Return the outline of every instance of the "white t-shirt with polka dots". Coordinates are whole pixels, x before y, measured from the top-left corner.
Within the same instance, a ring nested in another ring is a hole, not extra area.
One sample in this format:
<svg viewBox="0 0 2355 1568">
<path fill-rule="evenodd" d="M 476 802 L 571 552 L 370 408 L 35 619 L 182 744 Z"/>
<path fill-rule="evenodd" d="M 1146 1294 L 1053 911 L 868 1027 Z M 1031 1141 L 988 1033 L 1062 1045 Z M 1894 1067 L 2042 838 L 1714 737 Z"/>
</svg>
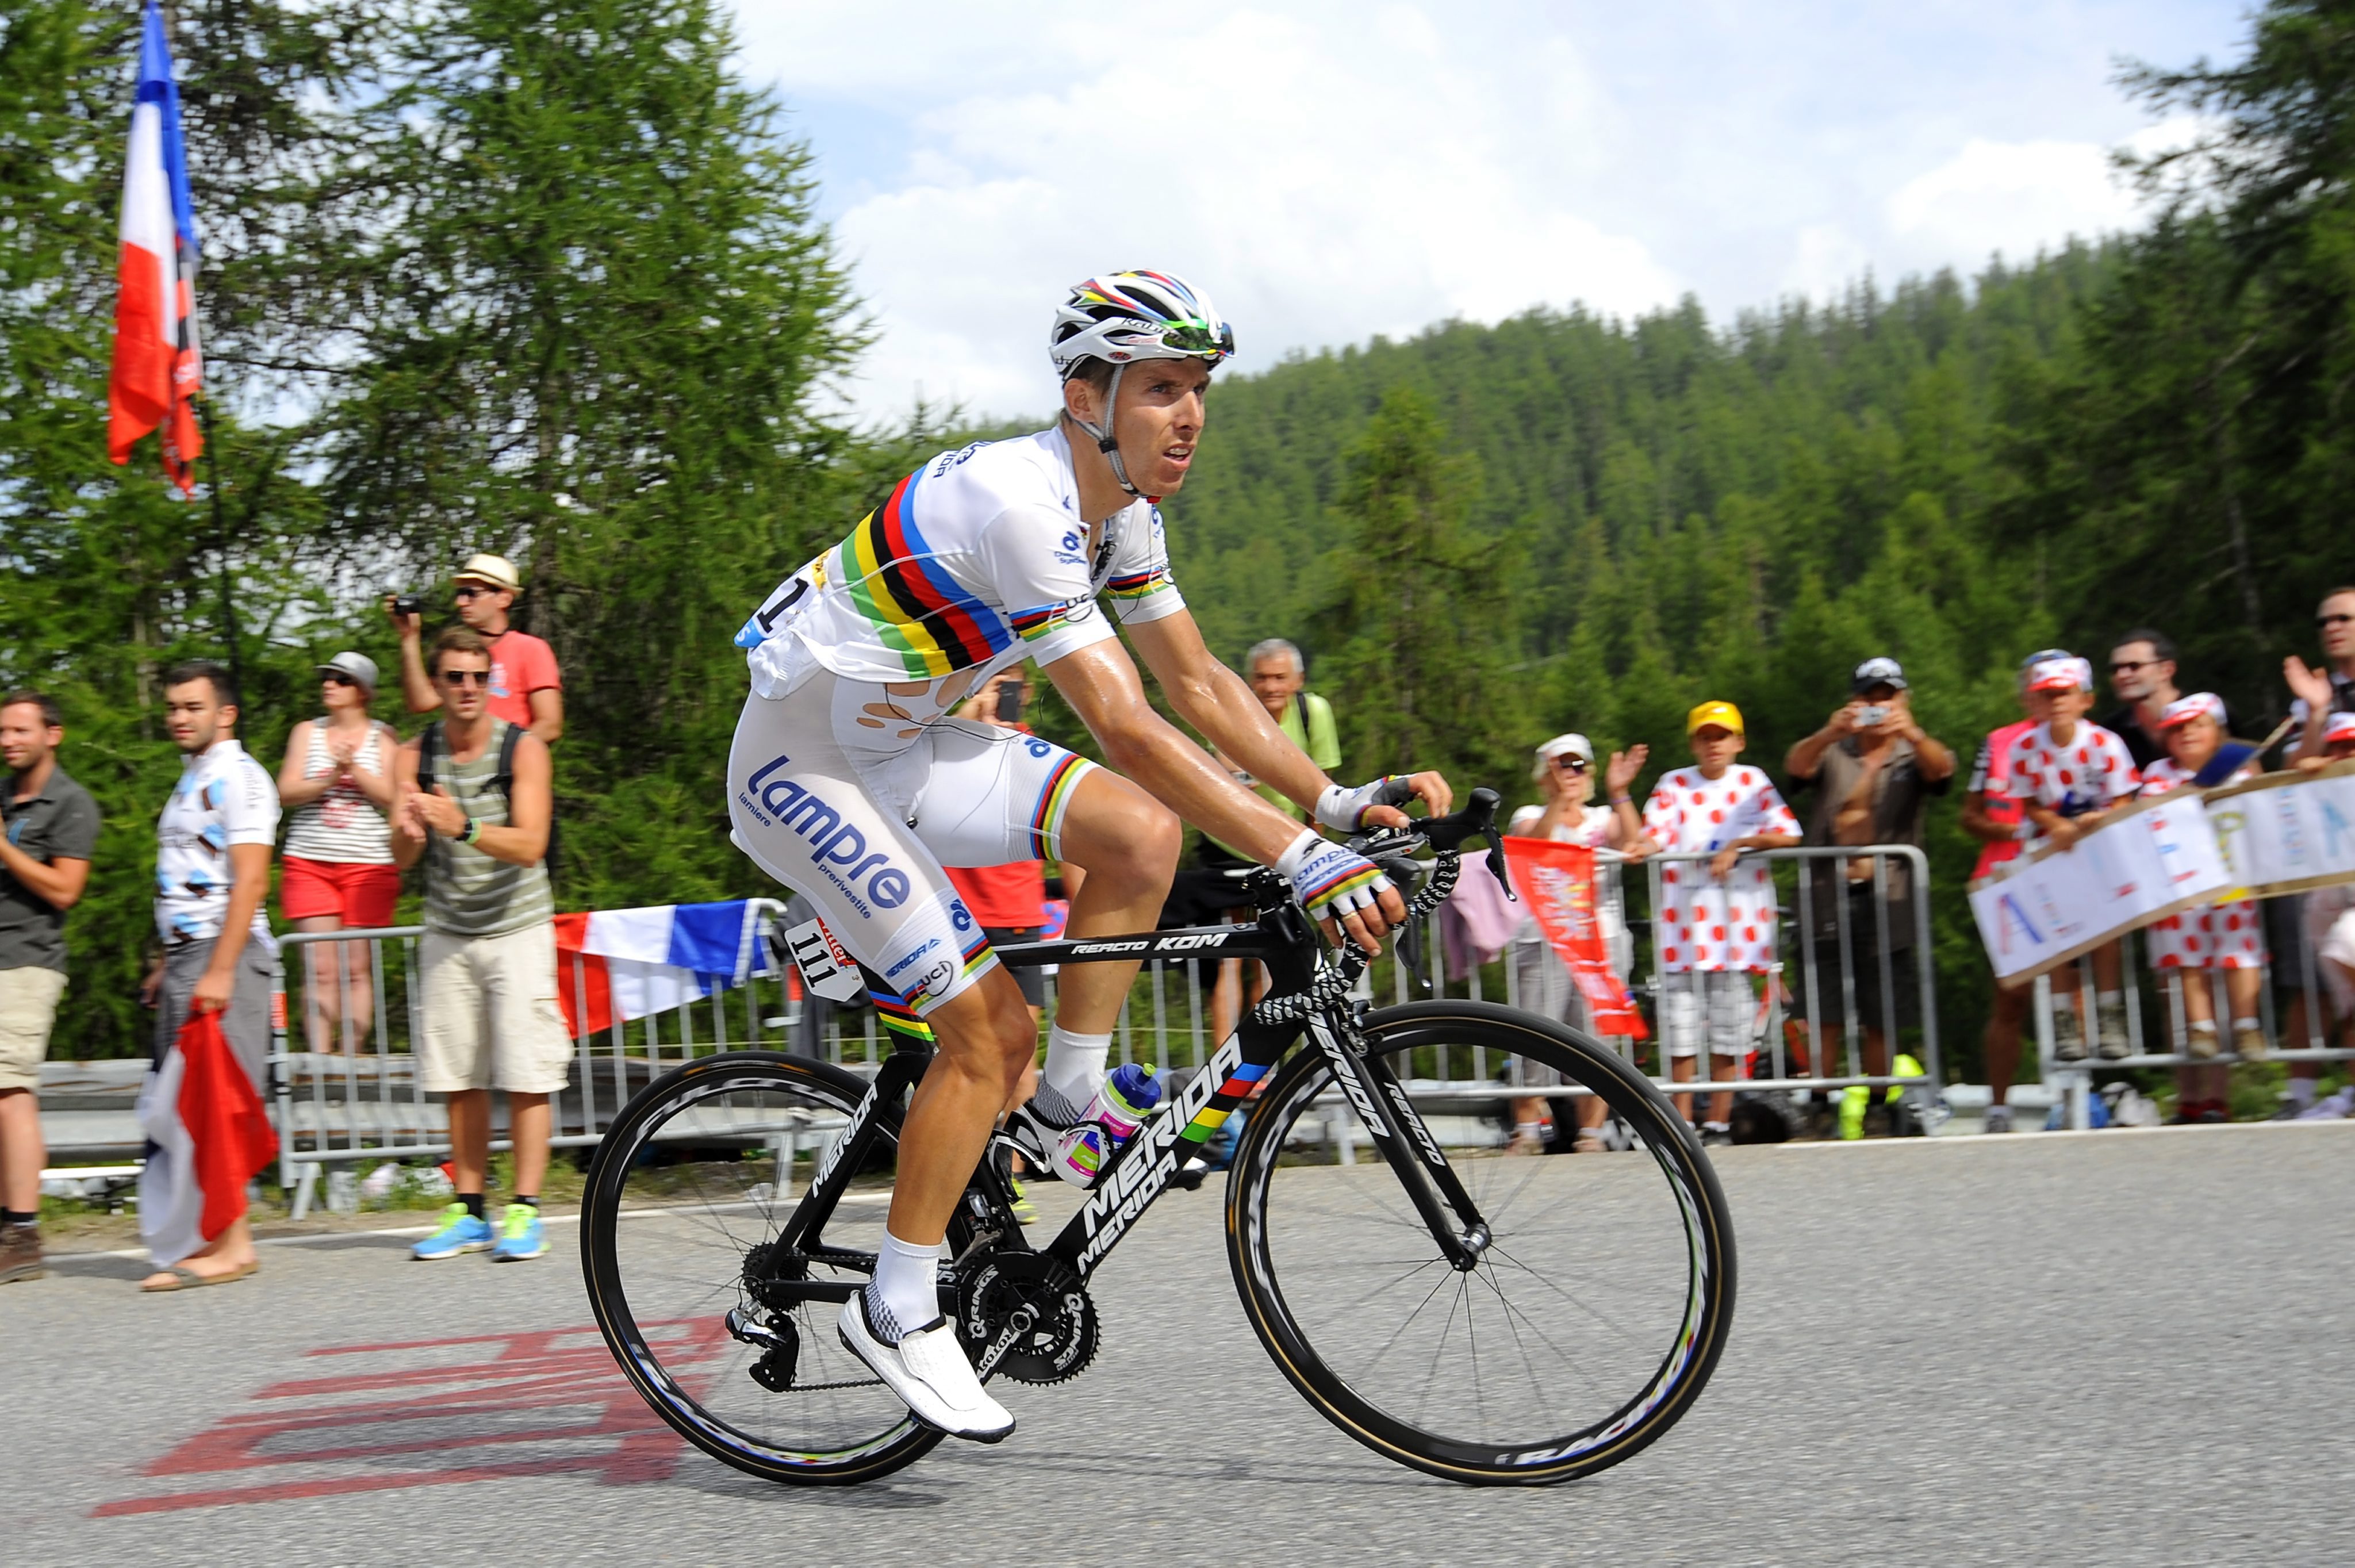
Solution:
<svg viewBox="0 0 2355 1568">
<path fill-rule="evenodd" d="M 2153 969 L 2261 968 L 2268 962 L 2262 917 L 2257 902 L 2244 900 L 2221 905 L 2205 905 L 2181 911 L 2145 928 L 2145 940 Z M 2155 760 L 2143 773 L 2142 795 L 2163 795 L 2190 784 L 2193 774 L 2168 757 Z M 2257 775 L 2254 765 L 2243 766 L 2226 783 L 2240 783 Z"/>
<path fill-rule="evenodd" d="M 2053 740 L 2049 725 L 2040 724 L 2020 733 L 2012 741 L 2004 787 L 2007 798 L 2041 805 L 2062 816 L 2073 816 L 2102 808 L 2137 794 L 2141 779 L 2124 741 L 2111 731 L 2081 720 L 2066 746 Z"/>
<path fill-rule="evenodd" d="M 1737 863 L 1722 883 L 1710 877 L 1706 863 L 1673 862 L 1661 868 L 1662 907 L 1655 912 L 1655 942 L 1660 972 L 1765 971 L 1777 958 L 1775 898 L 1769 864 L 1754 859 Z M 1675 770 L 1659 779 L 1644 809 L 1646 831 L 1668 853 L 1716 851 L 1737 838 L 1766 834 L 1800 835 L 1800 826 L 1763 770 L 1737 764 L 1711 782 L 1696 767 Z"/>
</svg>

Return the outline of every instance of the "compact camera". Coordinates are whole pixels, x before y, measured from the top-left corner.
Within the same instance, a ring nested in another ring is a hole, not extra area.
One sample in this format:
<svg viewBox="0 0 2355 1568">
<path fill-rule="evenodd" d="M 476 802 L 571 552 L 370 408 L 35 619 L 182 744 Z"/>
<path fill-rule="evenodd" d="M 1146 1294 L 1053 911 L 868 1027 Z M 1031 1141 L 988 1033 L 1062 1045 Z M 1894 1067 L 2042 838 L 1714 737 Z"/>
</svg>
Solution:
<svg viewBox="0 0 2355 1568">
<path fill-rule="evenodd" d="M 1875 727 L 1885 721 L 1891 711 L 1889 706 L 1879 704 L 1870 704 L 1860 709 L 1858 714 L 1857 722 L 1859 728 Z"/>
<path fill-rule="evenodd" d="M 418 615 L 421 613 L 422 605 L 421 594 L 413 592 L 396 593 L 392 599 L 392 607 L 395 613 L 403 616 Z"/>
</svg>

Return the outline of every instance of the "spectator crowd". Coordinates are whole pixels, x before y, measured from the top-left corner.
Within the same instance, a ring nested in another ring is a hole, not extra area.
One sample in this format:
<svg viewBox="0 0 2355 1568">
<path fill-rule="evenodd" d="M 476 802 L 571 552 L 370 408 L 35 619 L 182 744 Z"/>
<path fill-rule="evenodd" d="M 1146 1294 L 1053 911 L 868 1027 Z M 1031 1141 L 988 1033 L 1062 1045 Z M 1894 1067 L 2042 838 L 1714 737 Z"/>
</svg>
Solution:
<svg viewBox="0 0 2355 1568">
<path fill-rule="evenodd" d="M 209 1014 L 255 1101 L 265 1097 L 281 953 L 267 910 L 276 861 L 280 913 L 293 931 L 313 935 L 391 925 L 406 870 L 422 867 L 421 1083 L 448 1099 L 455 1200 L 415 1255 L 432 1260 L 480 1250 L 517 1262 L 546 1252 L 536 1207 L 549 1157 L 549 1096 L 566 1086 L 571 1048 L 556 997 L 553 905 L 545 861 L 553 828 L 550 744 L 562 734 L 561 680 L 549 645 L 509 624 L 522 581 L 508 560 L 486 553 L 469 560 L 453 580 L 456 621 L 424 651 L 421 613 L 406 602 L 387 603 L 400 639 L 406 708 L 432 717 L 406 742 L 373 712 L 380 672 L 372 658 L 346 650 L 318 667 L 321 714 L 294 724 L 275 776 L 240 743 L 240 694 L 229 669 L 203 660 L 173 667 L 162 679 L 164 726 L 183 763 L 157 817 L 153 877 L 156 941 L 140 999 L 154 1011 L 153 1058 L 162 1063 L 193 1017 Z M 58 703 L 37 690 L 0 697 L 5 838 L 0 842 L 0 1284 L 37 1277 L 47 1270 L 37 1222 L 44 1149 L 37 1103 L 40 1068 L 66 983 L 67 917 L 90 879 L 100 824 L 96 804 L 59 763 L 68 734 Z M 367 941 L 305 943 L 304 1040 L 314 1052 L 356 1052 L 372 1032 L 376 982 Z M 185 1253 L 157 1253 L 142 1290 L 156 1294 L 229 1283 L 259 1270 L 249 1222 L 241 1217 Z M 493 1090 L 507 1094 L 515 1193 L 494 1223 L 485 1206 Z"/>
<path fill-rule="evenodd" d="M 240 691 L 218 664 L 186 663 L 163 681 L 165 725 L 183 768 L 155 822 L 154 956 L 143 989 L 159 1063 L 194 1015 L 212 1015 L 237 1070 L 264 1095 L 281 953 L 267 909 L 273 881 L 284 925 L 311 938 L 391 925 L 408 872 L 421 896 L 420 1084 L 447 1102 L 453 1200 L 414 1255 L 525 1261 L 547 1251 L 537 1207 L 549 1157 L 552 1098 L 567 1087 L 572 1049 L 555 992 L 553 747 L 563 735 L 562 682 L 551 648 L 510 623 L 523 581 L 506 560 L 477 554 L 453 579 L 455 622 L 428 640 L 415 601 L 390 600 L 404 708 L 425 721 L 408 740 L 376 712 L 381 671 L 368 656 L 345 650 L 318 667 L 320 712 L 293 725 L 275 775 L 240 743 Z M 1649 744 L 1601 754 L 1584 734 L 1558 734 L 1533 749 L 1534 799 L 1512 814 L 1510 833 L 1594 851 L 1593 910 L 1606 963 L 1624 986 L 1636 965 L 1623 868 L 1659 857 L 1649 922 L 1658 1051 L 1705 1142 L 1729 1138 L 1735 1084 L 1779 1010 L 1795 1072 L 1832 1077 L 1852 1037 L 1866 1077 L 1905 1072 L 1898 1033 L 1921 1022 L 1922 901 L 1910 859 L 1865 849 L 1923 844 L 1928 810 L 1962 778 L 1960 826 L 1981 845 L 1974 881 L 2041 846 L 2066 851 L 2131 799 L 2249 777 L 2259 764 L 2214 693 L 2184 689 L 2172 642 L 2139 627 L 2108 647 L 2105 676 L 2116 706 L 2096 720 L 2096 664 L 2062 648 L 2040 649 L 2019 667 L 2019 717 L 1980 739 L 1970 768 L 1915 718 L 1913 683 L 1895 658 L 1867 658 L 1821 726 L 1787 748 L 1776 778 L 1753 759 L 1742 712 L 1724 699 L 1698 703 L 1684 720 L 1689 763 L 1664 771 L 1637 804 Z M 23 689 L 0 699 L 5 839 L 0 839 L 0 1284 L 41 1275 L 39 1069 L 66 984 L 68 917 L 92 873 L 100 812 L 61 763 L 68 726 L 51 698 Z M 2355 1019 L 2355 893 L 2332 888 L 2305 896 L 2179 911 L 2142 933 L 2187 1064 L 2178 1069 L 2178 1121 L 2225 1120 L 2227 1061 L 2264 1058 L 2264 988 L 2273 986 L 2286 1040 L 2321 1032 L 2304 976 L 2318 973 L 2331 1019 Z M 2323 596 L 2318 666 L 2289 657 L 2286 765 L 2310 770 L 2355 755 L 2355 587 Z M 378 984 L 368 941 L 304 943 L 303 1037 L 313 1053 L 357 1053 L 372 1038 Z M 2053 1055 L 2063 1063 L 2130 1055 L 2123 944 L 2109 944 L 2051 978 Z M 1272 638 L 1250 649 L 1248 678 L 1271 717 L 1321 768 L 1339 766 L 1338 725 L 1294 644 Z M 1018 944 L 1050 931 L 1067 873 L 1036 861 L 951 873 L 995 944 Z M 1602 1101 L 1548 1096 L 1535 1078 L 1515 1083 L 1509 1152 L 1605 1147 Z M 1508 961 L 1523 1007 L 1590 1028 L 1592 1005 L 1535 923 L 1514 913 Z M 2005 1133 L 2033 990 L 1998 984 L 1983 1040 L 1990 1097 L 1986 1130 Z M 234 1282 L 260 1266 L 243 1220 L 182 1256 L 161 1256 L 142 1289 L 163 1292 Z M 1229 891 L 1241 859 L 1207 839 L 1178 897 L 1198 916 L 1251 919 Z M 1026 730 L 1027 677 L 1012 670 L 969 697 L 960 721 Z M 1264 988 L 1255 964 L 1219 965 L 1209 1007 L 1217 1039 Z M 1768 852 L 1802 852 L 1795 963 L 1785 967 L 1782 901 Z M 506 1096 L 514 1189 L 496 1210 L 489 1200 L 495 1093 Z M 2283 1115 L 2315 1115 L 2318 1063 L 2296 1061 Z M 1044 1000 L 1037 970 L 1023 971 L 1034 1017 Z"/>
</svg>

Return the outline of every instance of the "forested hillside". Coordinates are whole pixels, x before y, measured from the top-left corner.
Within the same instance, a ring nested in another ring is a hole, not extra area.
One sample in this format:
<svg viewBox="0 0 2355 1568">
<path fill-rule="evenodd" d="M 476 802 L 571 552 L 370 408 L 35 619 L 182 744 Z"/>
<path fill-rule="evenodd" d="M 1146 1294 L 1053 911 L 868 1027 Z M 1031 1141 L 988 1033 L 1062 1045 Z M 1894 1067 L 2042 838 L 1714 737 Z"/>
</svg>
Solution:
<svg viewBox="0 0 2355 1568">
<path fill-rule="evenodd" d="M 732 75 L 727 22 L 709 0 L 421 0 L 376 12 L 195 0 L 176 7 L 200 221 L 215 452 L 196 505 L 168 499 L 151 459 L 108 466 L 102 432 L 115 217 L 134 12 L 89 0 L 25 0 L 0 24 L 0 683 L 56 689 L 69 708 L 68 765 L 98 793 L 110 824 L 76 942 L 59 1055 L 135 1051 L 152 821 L 177 765 L 155 722 L 158 670 L 231 645 L 222 589 L 234 603 L 250 742 L 270 763 L 313 701 L 310 662 L 344 645 L 391 656 L 376 590 L 433 586 L 470 549 L 498 548 L 527 566 L 527 625 L 554 639 L 567 669 L 570 731 L 557 753 L 567 905 L 613 907 L 762 891 L 727 843 L 716 782 L 742 678 L 730 635 L 746 605 L 952 432 L 847 429 L 818 393 L 858 353 L 856 297 L 814 212 L 806 150 L 780 134 L 774 101 Z M 2171 200 L 2150 229 L 1956 276 L 1909 279 L 1712 323 L 1697 305 L 1624 322 L 1562 306 L 1267 365 L 1252 357 L 1284 324 L 1237 322 L 1245 357 L 1220 376 L 1197 472 L 1167 507 L 1179 581 L 1220 652 L 1283 634 L 1310 648 L 1313 683 L 1336 700 L 1354 772 L 1434 763 L 1519 797 L 1532 742 L 1569 726 L 1681 761 L 1683 710 L 1704 695 L 1739 702 L 1767 766 L 1841 699 L 1848 667 L 1878 652 L 1906 662 L 1925 724 L 1961 751 L 2011 712 L 2010 667 L 2024 649 L 2059 642 L 2099 656 L 2119 629 L 2150 622 L 2184 642 L 2186 684 L 2221 689 L 2249 722 L 2281 707 L 2280 658 L 2310 649 L 2317 592 L 2355 572 L 2340 518 L 2355 461 L 2346 429 L 2355 144 L 2355 6 L 2283 1 L 2259 15 L 2244 61 L 2129 80 L 2155 106 L 2200 110 L 2211 139 L 2141 174 Z M 1944 806 L 1935 816 L 1946 1040 L 1967 1066 L 1982 982 L 1958 899 L 1967 850 Z"/>
</svg>

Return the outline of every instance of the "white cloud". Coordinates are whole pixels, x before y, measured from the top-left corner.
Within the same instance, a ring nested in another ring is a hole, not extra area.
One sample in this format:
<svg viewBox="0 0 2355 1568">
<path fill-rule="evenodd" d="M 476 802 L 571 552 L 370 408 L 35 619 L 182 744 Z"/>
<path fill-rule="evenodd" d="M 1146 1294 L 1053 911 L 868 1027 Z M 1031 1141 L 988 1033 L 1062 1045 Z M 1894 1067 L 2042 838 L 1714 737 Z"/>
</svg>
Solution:
<svg viewBox="0 0 2355 1568">
<path fill-rule="evenodd" d="M 1888 232 L 1909 252 L 1959 258 L 2001 251 L 2013 260 L 2023 260 L 2073 235 L 2085 239 L 2129 226 L 2137 217 L 2137 196 L 2113 168 L 2108 149 L 2094 144 L 2047 141 L 2000 143 L 1974 138 L 1945 162 L 1907 182 L 1887 199 Z"/>
<path fill-rule="evenodd" d="M 998 413 L 1052 405 L 1042 334 L 1058 289 L 1092 272 L 1131 265 L 1178 271 L 1209 292 L 1236 325 L 1244 368 L 1270 365 L 1284 349 L 1411 331 L 1455 315 L 1492 320 L 1538 303 L 1579 298 L 1604 310 L 1633 312 L 1673 299 L 1678 283 L 1635 237 L 1607 232 L 1564 200 L 1553 160 L 1579 158 L 1577 61 L 1560 47 L 1524 63 L 1517 86 L 1540 112 L 1521 113 L 1489 69 L 1466 69 L 1426 17 L 1390 5 L 1346 31 L 1246 8 L 1186 29 L 1176 16 L 1156 33 L 1157 59 L 1226 64 L 1142 86 L 1133 59 L 1083 69 L 1050 90 L 970 93 L 922 113 L 910 183 L 860 201 L 841 215 L 838 232 L 885 331 L 864 369 L 864 401 L 879 411 L 902 407 L 916 389 Z"/>
<path fill-rule="evenodd" d="M 2242 24 L 2205 0 L 1944 0 L 1866 19 L 1830 0 L 1766 9 L 1694 0 L 1633 8 L 1611 0 L 1208 0 L 1147 18 L 1072 0 L 983 6 L 957 0 L 906 0 L 884 13 L 851 0 L 738 0 L 748 75 L 778 85 L 817 153 L 826 208 L 880 335 L 851 393 L 862 413 L 890 419 L 922 395 L 995 415 L 1045 411 L 1054 399 L 1041 339 L 1059 290 L 1097 270 L 1146 265 L 1186 273 L 1234 321 L 1246 372 L 1288 351 L 1408 334 L 1454 315 L 1490 321 L 1542 303 L 1632 314 L 1694 290 L 1719 319 L 1788 293 L 1829 296 L 1870 268 L 1883 279 L 1948 264 L 1965 270 L 2134 222 L 2135 194 L 2111 176 L 2106 147 L 2160 135 L 2105 80 L 2121 53 L 2169 60 L 2231 52 Z"/>
</svg>

